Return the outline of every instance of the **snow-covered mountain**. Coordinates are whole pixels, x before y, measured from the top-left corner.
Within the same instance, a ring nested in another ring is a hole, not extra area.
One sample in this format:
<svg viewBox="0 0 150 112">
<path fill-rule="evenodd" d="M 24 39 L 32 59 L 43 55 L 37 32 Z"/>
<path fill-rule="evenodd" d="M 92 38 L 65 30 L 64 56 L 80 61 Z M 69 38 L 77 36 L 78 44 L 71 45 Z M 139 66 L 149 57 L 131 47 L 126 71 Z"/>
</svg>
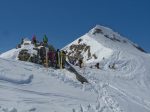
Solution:
<svg viewBox="0 0 150 112">
<path fill-rule="evenodd" d="M 136 44 L 130 41 L 126 38 L 122 37 L 122 36 L 115 32 L 111 29 L 106 27 L 97 25 L 97 26 L 84 35 L 80 37 L 68 45 L 63 48 L 63 50 L 66 50 L 69 56 L 73 57 L 74 58 L 78 58 L 78 56 L 82 55 L 84 58 L 84 63 L 88 63 L 99 62 L 103 59 L 110 59 L 114 55 L 118 55 L 118 53 L 123 52 L 128 52 L 128 54 L 132 53 L 133 52 L 139 52 L 140 54 L 144 52 L 146 53 L 143 49 Z"/>
<path fill-rule="evenodd" d="M 37 53 L 33 50 L 33 46 L 27 39 L 24 44 L 18 49 L 14 49 L 0 55 L 0 112 L 150 112 L 150 54 L 144 52 L 144 50 L 137 45 L 110 29 L 102 26 L 98 25 L 83 36 L 79 38 L 63 48 L 72 59 L 77 58 L 81 54 L 84 58 L 84 64 L 83 69 L 72 65 L 79 73 L 87 79 L 89 83 L 82 84 L 76 80 L 75 74 L 70 72 L 66 69 L 60 70 L 56 70 L 52 68 L 45 68 L 40 65 L 27 62 L 22 62 L 17 60 L 17 56 L 20 50 L 26 48 L 32 54 Z M 100 70 L 92 67 L 95 63 L 100 63 Z M 114 65 L 113 69 L 110 67 Z"/>
</svg>

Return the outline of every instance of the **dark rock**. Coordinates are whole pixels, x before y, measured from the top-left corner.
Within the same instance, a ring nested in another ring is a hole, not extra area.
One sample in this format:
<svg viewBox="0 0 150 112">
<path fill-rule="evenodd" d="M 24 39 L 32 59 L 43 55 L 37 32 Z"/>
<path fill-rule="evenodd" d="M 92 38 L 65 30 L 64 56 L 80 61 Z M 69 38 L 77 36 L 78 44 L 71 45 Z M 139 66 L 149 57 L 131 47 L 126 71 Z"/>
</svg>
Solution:
<svg viewBox="0 0 150 112">
<path fill-rule="evenodd" d="M 94 30 L 93 35 L 101 33 L 102 35 L 103 33 L 103 31 L 101 29 L 97 28 L 95 29 Z"/>
</svg>

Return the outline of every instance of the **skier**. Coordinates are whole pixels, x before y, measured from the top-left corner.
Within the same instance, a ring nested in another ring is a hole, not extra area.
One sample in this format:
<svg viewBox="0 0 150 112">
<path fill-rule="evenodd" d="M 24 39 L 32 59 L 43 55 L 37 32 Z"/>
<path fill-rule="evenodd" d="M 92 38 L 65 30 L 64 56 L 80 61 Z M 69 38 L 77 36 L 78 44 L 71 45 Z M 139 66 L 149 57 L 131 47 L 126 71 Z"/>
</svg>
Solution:
<svg viewBox="0 0 150 112">
<path fill-rule="evenodd" d="M 82 68 L 83 60 L 83 56 L 80 54 L 78 58 L 78 63 L 80 68 Z"/>
<path fill-rule="evenodd" d="M 53 67 L 54 67 L 55 61 L 55 52 L 53 51 L 49 51 L 48 54 L 48 59 L 50 62 L 50 66 Z"/>
<path fill-rule="evenodd" d="M 34 44 L 35 48 L 37 43 L 36 37 L 35 34 L 32 38 L 32 44 Z"/>
<path fill-rule="evenodd" d="M 100 63 L 96 63 L 95 67 L 98 69 L 100 69 L 99 64 Z"/>
<path fill-rule="evenodd" d="M 109 66 L 110 69 L 116 69 L 115 63 L 111 64 Z"/>
<path fill-rule="evenodd" d="M 40 58 L 42 62 L 42 64 L 46 63 L 44 62 L 46 58 L 46 51 L 45 47 L 41 47 L 40 50 L 39 55 L 40 53 Z"/>
</svg>

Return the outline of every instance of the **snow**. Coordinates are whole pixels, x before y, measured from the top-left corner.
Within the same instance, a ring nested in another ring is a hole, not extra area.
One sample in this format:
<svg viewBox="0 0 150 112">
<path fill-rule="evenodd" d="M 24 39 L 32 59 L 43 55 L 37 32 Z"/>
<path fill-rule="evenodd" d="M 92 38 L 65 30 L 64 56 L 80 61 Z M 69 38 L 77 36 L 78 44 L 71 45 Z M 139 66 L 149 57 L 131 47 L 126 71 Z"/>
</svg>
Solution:
<svg viewBox="0 0 150 112">
<path fill-rule="evenodd" d="M 99 60 L 102 60 L 104 58 L 102 57 L 109 58 L 113 53 L 113 51 L 111 49 L 107 48 L 100 44 L 96 41 L 93 39 L 91 39 L 91 37 L 87 35 L 83 36 L 80 38 L 85 40 L 83 41 L 85 42 L 81 42 L 81 44 L 84 43 L 91 46 L 91 53 L 93 54 L 97 54 L 95 55 L 99 57 L 95 60 L 92 58 L 93 59 L 86 61 L 87 60 L 83 60 L 87 62 L 85 63 L 90 63 L 95 62 Z M 85 58 L 86 55 L 83 54 Z"/>
<path fill-rule="evenodd" d="M 83 85 L 78 82 L 75 78 L 74 74 L 70 73 L 69 72 L 65 70 L 61 70 L 47 69 L 40 66 L 29 63 L 26 63 L 22 62 L 3 59 L 0 59 L 0 63 L 2 63 L 0 69 L 0 105 L 2 108 L 2 112 L 10 112 L 10 108 L 14 108 L 18 110 L 16 111 L 23 112 L 27 112 L 34 111 L 39 112 L 43 111 L 45 112 L 49 112 L 49 110 L 65 112 L 71 112 L 73 108 L 77 108 L 78 104 L 87 105 L 90 103 L 94 104 L 97 96 L 93 92 L 89 91 L 83 91 Z M 12 66 L 12 69 L 8 68 Z M 8 78 L 3 78 L 4 76 Z M 93 96 L 94 97 L 89 97 L 89 96 Z M 81 98 L 81 94 L 83 95 Z"/>
<path fill-rule="evenodd" d="M 21 48 L 15 49 L 13 49 L 1 54 L 0 57 L 0 58 L 11 59 L 18 60 L 18 55 L 21 50 L 26 49 L 28 50 L 28 53 L 32 54 L 30 55 L 37 54 L 37 51 L 33 49 L 34 47 L 33 43 L 32 45 L 31 42 L 31 41 L 27 39 L 29 38 L 25 38 L 23 44 L 22 43 Z"/>
<path fill-rule="evenodd" d="M 0 55 L 0 112 L 150 112 L 150 59 L 150 55 L 140 51 L 133 46 L 134 43 L 123 37 L 109 28 L 101 26 L 97 26 L 86 34 L 79 38 L 84 40 L 80 43 L 82 44 L 85 43 L 91 47 L 91 52 L 96 54 L 99 57 L 96 59 L 84 60 L 85 63 L 83 69 L 76 66 L 73 66 L 78 72 L 87 79 L 89 83 L 81 84 L 76 78 L 75 74 L 70 72 L 65 69 L 61 69 L 45 68 L 43 66 L 27 62 L 22 62 L 17 60 L 17 55 L 21 49 L 27 48 L 30 53 L 36 53 L 33 49 L 33 44 L 26 45 L 22 45 L 20 49 L 13 49 L 7 52 Z M 100 69 L 90 68 L 91 64 L 95 63 L 100 61 Z M 93 35 L 95 28 L 101 28 L 104 34 L 100 33 Z M 77 44 L 78 40 L 77 39 L 62 49 L 69 50 L 69 46 L 73 44 Z M 115 64 L 115 69 L 110 68 L 109 65 L 112 65 Z M 114 34 L 117 41 L 111 40 Z M 104 35 L 108 34 L 110 38 L 104 37 Z M 86 53 L 81 52 L 83 56 L 86 57 Z"/>
<path fill-rule="evenodd" d="M 13 49 L 11 50 L 10 50 L 6 52 L 1 54 L 0 56 L 1 58 L 12 59 L 16 59 L 16 57 L 17 57 L 19 52 L 18 51 L 17 49 Z"/>
</svg>

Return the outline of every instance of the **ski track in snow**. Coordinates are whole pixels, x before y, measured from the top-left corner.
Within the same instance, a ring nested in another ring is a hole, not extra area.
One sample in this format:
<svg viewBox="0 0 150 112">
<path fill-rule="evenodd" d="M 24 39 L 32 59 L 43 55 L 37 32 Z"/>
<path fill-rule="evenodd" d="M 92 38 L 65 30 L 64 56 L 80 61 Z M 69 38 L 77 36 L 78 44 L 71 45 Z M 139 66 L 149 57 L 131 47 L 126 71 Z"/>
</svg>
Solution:
<svg viewBox="0 0 150 112">
<path fill-rule="evenodd" d="M 124 91 L 117 88 L 111 85 L 109 85 L 109 87 L 117 91 L 122 95 L 126 97 L 128 99 L 134 103 L 138 104 L 138 105 L 143 107 L 150 111 L 150 102 L 147 101 L 140 98 L 140 97 L 129 94 Z"/>
<path fill-rule="evenodd" d="M 119 105 L 120 104 L 116 101 L 110 96 L 108 91 L 107 90 L 107 89 L 109 85 L 105 82 L 98 82 L 100 81 L 95 78 L 91 77 L 86 77 L 88 80 L 90 84 L 89 85 L 85 85 L 84 87 L 84 91 L 88 90 L 92 90 L 95 91 L 96 95 L 97 93 L 97 105 L 95 106 L 91 106 L 85 107 L 81 105 L 80 108 L 80 110 L 73 109 L 73 111 L 78 112 L 78 111 L 81 112 L 103 112 L 107 111 L 112 112 L 123 112 L 123 111 Z"/>
<path fill-rule="evenodd" d="M 97 103 L 98 106 L 95 107 L 91 110 L 94 110 L 96 112 L 96 111 L 105 112 L 106 110 L 110 112 L 123 112 L 123 111 L 119 105 L 120 104 L 116 101 L 110 96 L 108 91 L 107 90 L 108 86 L 109 86 L 108 84 L 104 82 L 98 83 L 98 80 L 95 79 L 94 81 L 92 80 L 90 80 L 90 82 L 93 87 L 95 92 L 98 94 Z M 89 109 L 82 112 L 90 112 L 89 110 L 91 109 Z M 102 104 L 103 101 L 105 104 Z"/>
<path fill-rule="evenodd" d="M 143 69 L 142 65 L 141 67 L 142 63 L 142 61 L 139 57 L 139 60 L 136 60 L 136 58 L 133 54 L 131 57 L 132 57 L 130 60 L 130 58 L 127 60 L 121 60 L 120 55 L 122 55 L 122 53 L 120 52 L 114 52 L 114 54 L 112 56 L 108 61 L 108 62 L 107 66 L 111 64 L 111 63 L 115 63 L 116 67 L 116 69 L 114 70 L 107 68 L 106 68 L 110 73 L 110 74 L 114 75 L 110 72 L 114 72 L 116 78 L 117 77 L 123 78 L 127 80 L 131 80 L 134 79 L 135 75 L 137 74 L 136 71 L 140 69 L 144 70 Z"/>
<path fill-rule="evenodd" d="M 70 96 L 66 94 L 67 95 L 60 93 L 61 94 L 55 93 L 47 93 L 35 91 L 22 89 L 20 88 L 11 87 L 3 85 L 0 85 L 0 88 L 2 88 L 6 89 L 20 92 L 30 94 L 42 96 L 46 96 L 50 97 L 51 96 L 60 97 L 69 99 L 80 100 L 85 101 L 85 102 L 89 100 L 85 100 L 81 98 L 80 99 L 75 97 Z"/>
<path fill-rule="evenodd" d="M 142 99 L 142 98 L 139 97 L 125 92 L 126 91 L 121 90 L 114 86 L 109 84 L 103 87 L 104 86 L 101 86 L 97 85 L 98 82 L 101 82 L 95 78 L 94 78 L 91 76 L 89 76 L 93 74 L 88 74 L 88 76 L 86 76 L 87 80 L 88 78 L 90 82 L 93 86 L 93 81 L 95 85 L 94 87 L 98 86 L 99 88 L 100 89 L 95 88 L 95 92 L 96 90 L 99 96 L 97 100 L 98 100 L 100 104 L 100 102 L 103 101 L 105 102 L 105 106 L 98 109 L 96 109 L 101 111 L 99 112 L 102 112 L 107 109 L 108 107 L 110 112 L 121 112 L 123 111 L 119 105 L 119 103 L 112 98 L 107 90 L 107 88 L 111 88 L 115 90 L 119 93 L 124 96 L 129 100 L 138 105 L 143 107 L 147 110 L 150 110 L 150 102 Z M 133 59 L 137 59 L 135 58 L 132 59 L 134 60 L 129 60 L 131 61 L 125 63 L 124 66 L 126 66 L 127 68 L 122 70 L 116 71 L 121 73 L 119 74 L 123 74 L 121 75 L 115 75 L 116 77 L 121 78 L 128 80 L 134 80 L 134 79 L 138 73 L 136 71 L 143 73 L 144 70 L 145 72 L 145 68 L 141 65 L 145 63 L 144 62 L 140 57 L 139 60 L 135 60 Z M 111 57 L 114 58 L 110 60 L 118 61 L 120 57 L 120 53 L 118 53 Z M 84 112 L 91 112 L 89 108 L 84 110 L 82 106 L 82 109 L 80 109 Z M 145 81 L 142 76 L 142 80 L 139 81 L 142 81 L 144 84 L 144 86 L 148 85 L 143 82 Z M 79 72 L 85 74 L 87 73 L 84 73 L 84 70 Z M 101 84 L 105 85 L 105 82 Z M 123 67 L 123 66 L 121 67 L 122 69 Z M 114 72 L 116 72 L 115 70 Z M 93 111 L 93 108 L 92 109 Z"/>
</svg>

